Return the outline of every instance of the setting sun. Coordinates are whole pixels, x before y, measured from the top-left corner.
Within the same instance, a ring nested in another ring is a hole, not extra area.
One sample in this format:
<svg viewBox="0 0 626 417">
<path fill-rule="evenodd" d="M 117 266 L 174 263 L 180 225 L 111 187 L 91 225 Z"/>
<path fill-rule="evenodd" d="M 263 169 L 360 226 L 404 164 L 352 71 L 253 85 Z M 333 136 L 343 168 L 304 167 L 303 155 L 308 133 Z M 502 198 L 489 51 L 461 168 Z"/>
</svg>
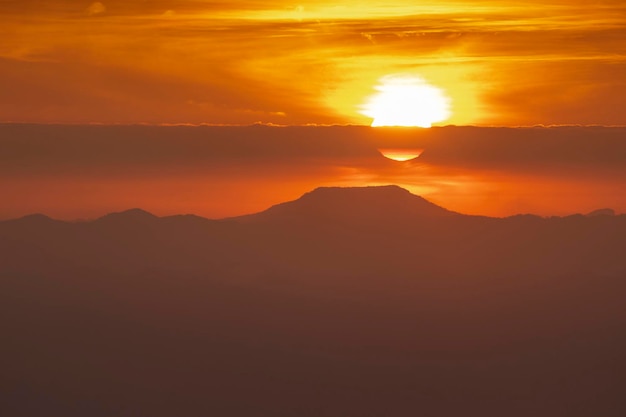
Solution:
<svg viewBox="0 0 626 417">
<path fill-rule="evenodd" d="M 626 323 L 626 46 L 626 0 L 298 0 L 0 0 L 0 265 L 1 393 L 0 417 L 344 416 L 435 417 L 625 417 Z"/>
<path fill-rule="evenodd" d="M 377 150 L 385 157 L 392 160 L 400 162 L 404 162 L 409 161 L 418 157 L 423 153 L 423 149 L 413 148 L 381 148 Z"/>
<path fill-rule="evenodd" d="M 450 117 L 449 100 L 441 89 L 429 84 L 421 78 L 416 76 L 394 76 L 383 77 L 376 88 L 378 92 L 368 98 L 367 102 L 362 107 L 361 113 L 372 118 L 371 126 L 400 126 L 429 128 L 434 123 L 446 120 Z"/>
</svg>

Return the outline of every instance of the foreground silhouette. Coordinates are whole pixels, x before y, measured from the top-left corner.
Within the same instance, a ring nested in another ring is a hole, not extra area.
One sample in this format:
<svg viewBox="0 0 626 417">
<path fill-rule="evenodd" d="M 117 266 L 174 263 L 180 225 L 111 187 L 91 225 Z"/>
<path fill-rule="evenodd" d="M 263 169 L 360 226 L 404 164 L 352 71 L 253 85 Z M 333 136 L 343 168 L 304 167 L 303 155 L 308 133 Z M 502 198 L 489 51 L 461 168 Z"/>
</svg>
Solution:
<svg viewBox="0 0 626 417">
<path fill-rule="evenodd" d="M 67 223 L 36 215 L 0 223 L 0 291 L 2 340 L 1 414 L 13 416 L 458 416 L 622 416 L 626 407 L 622 389 L 626 372 L 626 309 L 622 306 L 626 289 L 626 217 L 605 209 L 559 219 L 522 215 L 502 219 L 463 215 L 443 209 L 396 186 L 356 188 L 322 188 L 258 214 L 223 220 L 210 220 L 190 215 L 159 218 L 139 209 L 108 215 L 91 222 Z"/>
</svg>

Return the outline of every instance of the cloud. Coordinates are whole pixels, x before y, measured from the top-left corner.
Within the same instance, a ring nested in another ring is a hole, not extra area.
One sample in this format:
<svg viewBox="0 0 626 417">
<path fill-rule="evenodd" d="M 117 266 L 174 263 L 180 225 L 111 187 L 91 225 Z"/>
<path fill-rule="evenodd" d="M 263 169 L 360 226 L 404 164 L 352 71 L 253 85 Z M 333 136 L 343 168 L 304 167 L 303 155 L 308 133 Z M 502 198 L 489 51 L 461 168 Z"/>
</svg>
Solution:
<svg viewBox="0 0 626 417">
<path fill-rule="evenodd" d="M 90 16 L 92 16 L 104 13 L 106 10 L 106 8 L 104 4 L 100 2 L 94 2 L 86 9 L 86 13 Z"/>
</svg>

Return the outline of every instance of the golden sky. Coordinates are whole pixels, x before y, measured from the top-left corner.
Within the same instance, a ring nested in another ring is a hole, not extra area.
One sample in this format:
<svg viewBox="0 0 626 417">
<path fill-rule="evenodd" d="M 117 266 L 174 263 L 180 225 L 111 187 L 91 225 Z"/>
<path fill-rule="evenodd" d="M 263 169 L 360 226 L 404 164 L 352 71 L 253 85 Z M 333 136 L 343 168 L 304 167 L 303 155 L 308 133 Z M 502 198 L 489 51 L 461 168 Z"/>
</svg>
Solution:
<svg viewBox="0 0 626 417">
<path fill-rule="evenodd" d="M 626 5 L 622 0 L 604 1 L 413 1 L 295 1 L 105 0 L 98 2 L 74 0 L 1 0 L 0 13 L 0 122 L 107 123 L 316 124 L 370 124 L 370 120 L 358 111 L 381 77 L 391 74 L 414 74 L 443 89 L 452 101 L 452 118 L 439 124 L 511 126 L 545 124 L 581 124 L 626 125 Z"/>
</svg>

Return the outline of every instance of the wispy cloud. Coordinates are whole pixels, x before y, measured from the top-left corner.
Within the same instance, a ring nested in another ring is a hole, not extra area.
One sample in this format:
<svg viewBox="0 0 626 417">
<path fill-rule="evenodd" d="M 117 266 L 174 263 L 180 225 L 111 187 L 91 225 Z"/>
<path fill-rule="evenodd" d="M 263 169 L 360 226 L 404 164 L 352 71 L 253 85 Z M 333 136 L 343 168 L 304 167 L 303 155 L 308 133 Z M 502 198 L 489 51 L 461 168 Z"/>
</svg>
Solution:
<svg viewBox="0 0 626 417">
<path fill-rule="evenodd" d="M 86 9 L 86 13 L 90 16 L 101 14 L 105 12 L 106 8 L 104 4 L 100 2 L 94 2 Z"/>
</svg>

